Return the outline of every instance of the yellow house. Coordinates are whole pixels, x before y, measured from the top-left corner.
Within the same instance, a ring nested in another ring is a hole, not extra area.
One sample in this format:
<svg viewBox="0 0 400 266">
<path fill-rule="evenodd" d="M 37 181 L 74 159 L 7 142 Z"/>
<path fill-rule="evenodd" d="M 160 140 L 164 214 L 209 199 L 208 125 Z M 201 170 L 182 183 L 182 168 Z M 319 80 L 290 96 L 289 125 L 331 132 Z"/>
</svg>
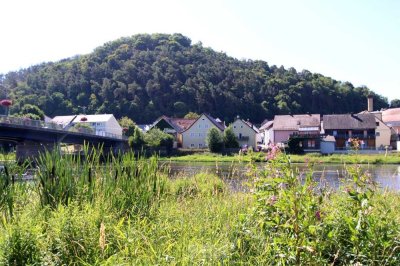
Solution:
<svg viewBox="0 0 400 266">
<path fill-rule="evenodd" d="M 238 140 L 240 147 L 246 146 L 256 148 L 257 146 L 257 139 L 258 129 L 252 124 L 248 121 L 245 121 L 239 118 L 237 118 L 231 125 L 232 129 Z"/>
<path fill-rule="evenodd" d="M 208 147 L 206 139 L 208 132 L 211 128 L 216 128 L 222 133 L 225 128 L 224 124 L 220 121 L 218 121 L 207 114 L 202 114 L 191 126 L 181 133 L 182 139 L 182 147 L 185 148 L 200 149 L 204 149 Z"/>
</svg>

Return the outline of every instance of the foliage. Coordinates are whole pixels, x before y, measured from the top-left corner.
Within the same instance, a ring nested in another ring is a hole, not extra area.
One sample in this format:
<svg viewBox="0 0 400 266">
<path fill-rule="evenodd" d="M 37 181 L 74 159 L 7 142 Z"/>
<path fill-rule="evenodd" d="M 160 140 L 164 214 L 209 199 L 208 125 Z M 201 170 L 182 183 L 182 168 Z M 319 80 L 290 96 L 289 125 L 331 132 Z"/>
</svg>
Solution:
<svg viewBox="0 0 400 266">
<path fill-rule="evenodd" d="M 239 148 L 239 143 L 236 136 L 235 135 L 232 128 L 233 127 L 229 127 L 224 130 L 224 138 L 223 136 L 224 144 L 225 148 Z"/>
<path fill-rule="evenodd" d="M 164 132 L 157 128 L 154 128 L 150 130 L 144 135 L 144 138 L 146 145 L 152 148 L 158 148 L 163 147 L 167 149 L 167 150 L 171 150 L 173 146 L 173 141 L 174 141 L 173 137 L 169 134 Z"/>
<path fill-rule="evenodd" d="M 304 153 L 304 149 L 301 146 L 302 140 L 304 140 L 300 137 L 290 137 L 288 141 L 288 152 L 292 154 L 302 154 Z"/>
<path fill-rule="evenodd" d="M 369 94 L 374 95 L 374 103 L 377 110 L 388 107 L 387 99 L 370 91 L 367 87 L 354 87 L 351 83 L 338 81 L 320 74 L 272 65 L 260 60 L 239 60 L 205 47 L 200 43 L 192 44 L 190 39 L 180 34 L 141 34 L 130 37 L 121 38 L 98 47 L 90 54 L 65 59 L 58 62 L 45 63 L 6 74 L 0 81 L 0 86 L 8 85 L 10 98 L 15 102 L 10 108 L 11 113 L 19 113 L 24 105 L 29 104 L 37 105 L 47 115 L 52 116 L 79 113 L 81 106 L 87 106 L 87 113 L 112 113 L 118 118 L 126 116 L 132 118 L 138 123 L 148 123 L 163 115 L 178 117 L 188 112 L 209 113 L 230 122 L 237 115 L 247 117 L 257 124 L 267 118 L 271 119 L 276 114 L 303 113 L 356 113 L 366 109 L 367 103 L 366 99 Z"/>
<path fill-rule="evenodd" d="M 140 128 L 136 126 L 134 129 L 133 135 L 129 137 L 128 142 L 130 147 L 136 150 L 138 150 L 142 149 L 145 143 L 144 136 L 144 135 L 140 129 Z"/>
<path fill-rule="evenodd" d="M 124 130 L 124 134 L 127 136 L 133 136 L 135 132 L 136 125 L 134 121 L 128 117 L 126 116 L 124 116 L 118 121 L 120 125 Z"/>
<path fill-rule="evenodd" d="M 400 99 L 394 99 L 392 100 L 391 100 L 390 104 L 390 108 L 399 108 L 400 106 Z"/>
<path fill-rule="evenodd" d="M 20 115 L 24 117 L 28 117 L 35 120 L 44 120 L 45 113 L 44 115 L 44 113 L 38 106 L 30 104 L 24 104 L 26 105 L 22 106 L 20 113 Z"/>
<path fill-rule="evenodd" d="M 194 112 L 190 112 L 188 113 L 183 117 L 186 119 L 197 119 L 201 116 L 200 115 Z"/>
<path fill-rule="evenodd" d="M 221 152 L 223 148 L 224 143 L 223 141 L 223 137 L 220 132 L 219 130 L 214 127 L 210 129 L 207 134 L 207 144 L 210 151 L 215 153 L 217 152 Z"/>
<path fill-rule="evenodd" d="M 71 131 L 85 133 L 94 133 L 94 129 L 87 123 L 83 122 L 78 122 L 80 123 L 77 123 L 72 127 L 69 129 Z"/>
</svg>

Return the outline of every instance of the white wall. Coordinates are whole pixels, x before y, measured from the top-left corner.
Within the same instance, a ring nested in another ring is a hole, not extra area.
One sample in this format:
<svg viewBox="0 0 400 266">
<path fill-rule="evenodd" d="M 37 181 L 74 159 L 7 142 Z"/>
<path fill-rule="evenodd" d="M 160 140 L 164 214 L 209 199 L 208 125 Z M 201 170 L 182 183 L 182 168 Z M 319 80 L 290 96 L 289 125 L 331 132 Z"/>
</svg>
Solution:
<svg viewBox="0 0 400 266">
<path fill-rule="evenodd" d="M 190 128 L 182 133 L 182 147 L 185 148 L 197 148 L 195 149 L 202 148 L 207 148 L 207 142 L 206 140 L 208 132 L 211 128 L 216 128 L 221 132 L 205 115 L 202 115 Z"/>
</svg>

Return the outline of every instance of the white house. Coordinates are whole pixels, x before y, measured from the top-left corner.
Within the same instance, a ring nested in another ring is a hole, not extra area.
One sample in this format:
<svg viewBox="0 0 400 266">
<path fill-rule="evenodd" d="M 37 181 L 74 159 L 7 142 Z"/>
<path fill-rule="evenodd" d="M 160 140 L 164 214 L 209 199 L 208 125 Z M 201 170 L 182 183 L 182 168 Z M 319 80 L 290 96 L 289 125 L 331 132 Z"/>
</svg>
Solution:
<svg viewBox="0 0 400 266">
<path fill-rule="evenodd" d="M 234 133 L 238 140 L 240 147 L 246 146 L 256 148 L 257 146 L 257 139 L 258 129 L 252 124 L 249 121 L 245 121 L 239 118 L 237 118 L 232 124 L 231 126 Z"/>
<path fill-rule="evenodd" d="M 206 140 L 208 132 L 211 128 L 217 128 L 221 133 L 224 131 L 225 127 L 223 123 L 218 121 L 210 116 L 206 114 L 202 114 L 198 119 L 185 130 L 181 133 L 182 137 L 182 148 L 207 148 L 207 142 Z"/>
<path fill-rule="evenodd" d="M 90 126 L 94 129 L 96 135 L 106 136 L 111 134 L 119 136 L 122 136 L 122 128 L 119 124 L 115 117 L 111 114 L 99 114 L 95 115 L 83 115 L 61 116 L 57 116 L 52 119 L 52 123 L 53 122 L 63 126 L 65 128 L 71 127 L 78 123 L 82 123 L 86 124 Z"/>
</svg>

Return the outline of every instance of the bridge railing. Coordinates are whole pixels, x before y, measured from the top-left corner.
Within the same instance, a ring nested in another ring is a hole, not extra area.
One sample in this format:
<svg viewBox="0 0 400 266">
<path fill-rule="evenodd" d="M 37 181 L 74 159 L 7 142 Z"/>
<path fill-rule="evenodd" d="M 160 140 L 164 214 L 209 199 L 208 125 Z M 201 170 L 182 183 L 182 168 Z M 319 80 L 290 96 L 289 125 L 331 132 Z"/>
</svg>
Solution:
<svg viewBox="0 0 400 266">
<path fill-rule="evenodd" d="M 12 117 L 8 116 L 0 115 L 0 123 L 10 124 L 33 128 L 47 129 L 58 130 L 68 132 L 74 132 L 87 134 L 106 137 L 118 139 L 127 139 L 127 137 L 122 135 L 115 134 L 101 131 L 97 131 L 97 133 L 94 129 L 86 128 L 77 128 L 71 127 L 65 128 L 61 125 L 51 122 L 45 122 L 41 120 L 33 120 L 28 118 Z"/>
</svg>

